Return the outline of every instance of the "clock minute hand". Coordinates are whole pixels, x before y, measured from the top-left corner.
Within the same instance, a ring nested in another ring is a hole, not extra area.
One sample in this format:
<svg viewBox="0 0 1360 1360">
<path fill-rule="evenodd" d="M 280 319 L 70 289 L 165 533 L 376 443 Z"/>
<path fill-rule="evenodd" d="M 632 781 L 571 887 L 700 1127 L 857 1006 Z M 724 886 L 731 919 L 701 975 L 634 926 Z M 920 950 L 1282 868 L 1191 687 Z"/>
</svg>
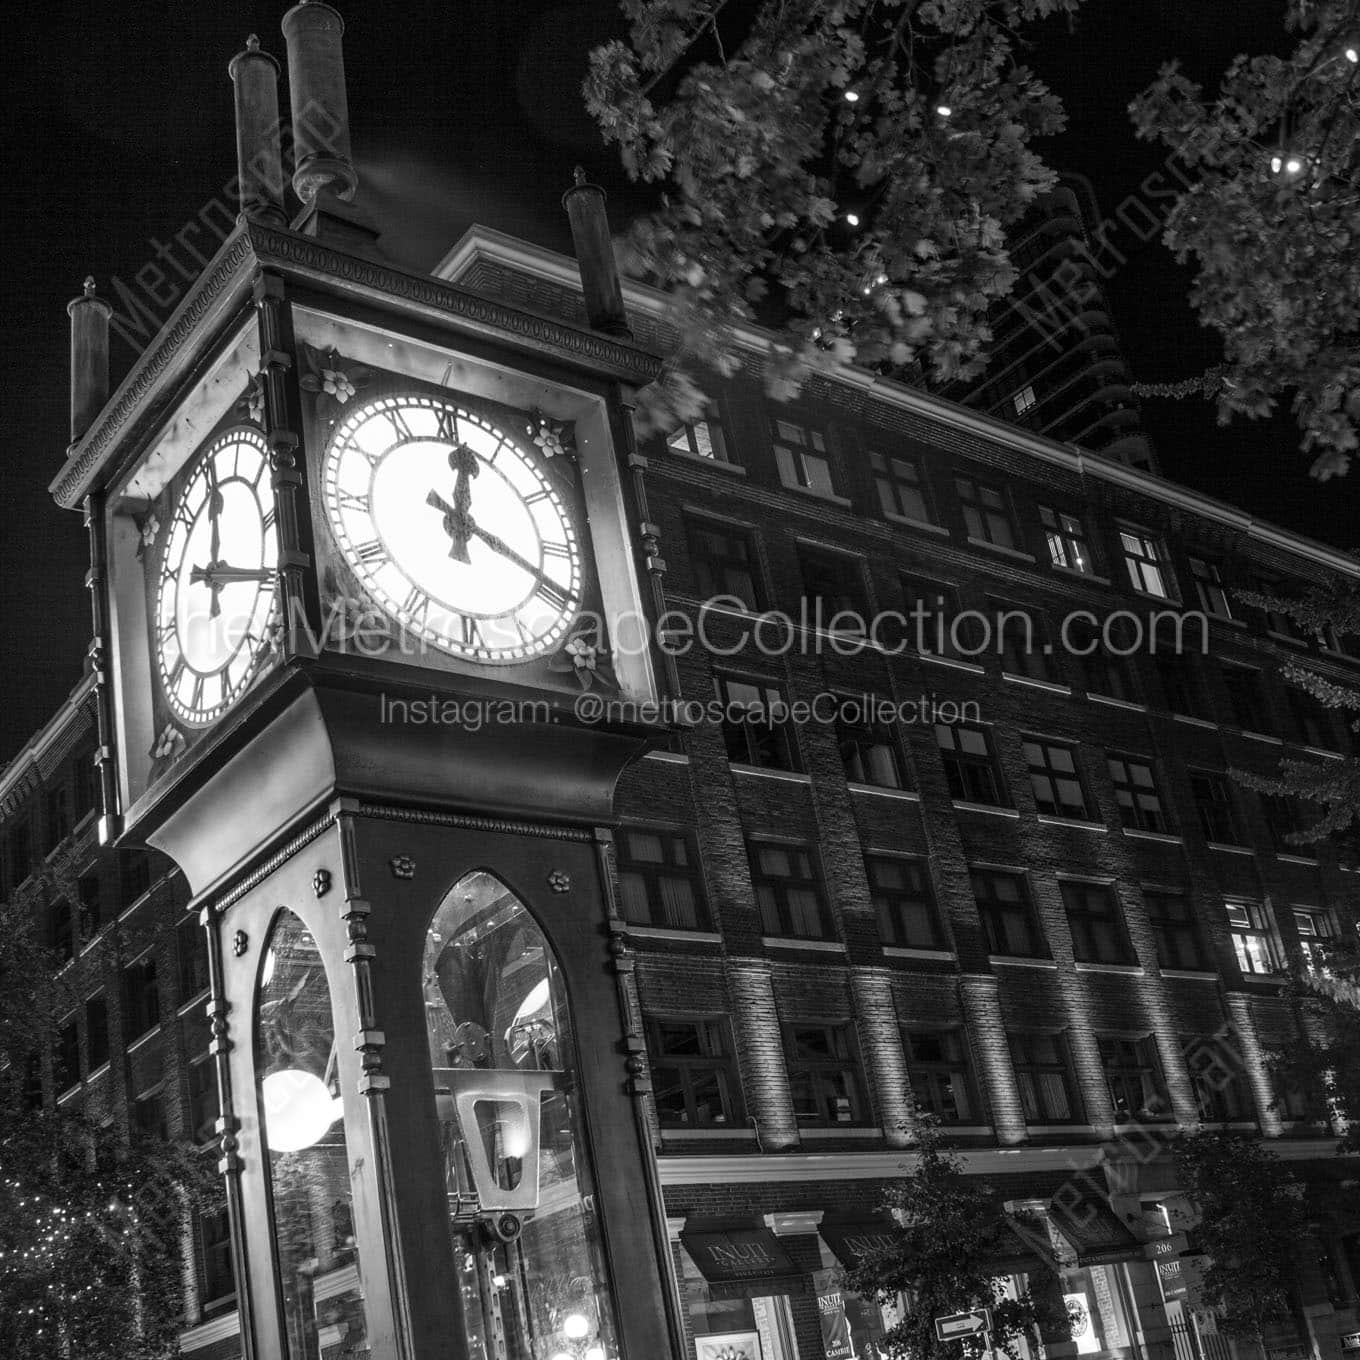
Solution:
<svg viewBox="0 0 1360 1360">
<path fill-rule="evenodd" d="M 562 585 L 537 567 L 530 563 L 496 535 L 473 523 L 471 532 L 479 537 L 494 551 L 535 578 L 555 596 L 567 602 L 575 598 Z"/>
<path fill-rule="evenodd" d="M 227 564 L 213 560 L 205 567 L 194 566 L 191 570 L 191 581 L 195 583 L 207 584 L 214 593 L 214 600 L 224 584 L 247 582 L 266 582 L 273 579 L 275 574 L 273 570 L 264 568 L 257 569 L 235 568 Z"/>
</svg>

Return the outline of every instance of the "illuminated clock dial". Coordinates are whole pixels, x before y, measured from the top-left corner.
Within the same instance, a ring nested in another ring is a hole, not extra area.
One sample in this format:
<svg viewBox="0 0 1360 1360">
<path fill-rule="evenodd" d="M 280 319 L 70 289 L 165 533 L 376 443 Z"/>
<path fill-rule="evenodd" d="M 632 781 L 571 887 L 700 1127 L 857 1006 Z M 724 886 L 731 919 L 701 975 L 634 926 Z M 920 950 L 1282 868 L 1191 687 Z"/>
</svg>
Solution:
<svg viewBox="0 0 1360 1360">
<path fill-rule="evenodd" d="M 266 650 L 277 607 L 277 550 L 267 445 L 255 430 L 234 430 L 220 436 L 196 457 L 177 500 L 160 554 L 153 625 L 157 671 L 166 702 L 178 717 L 190 725 L 206 725 L 223 715 L 253 681 Z"/>
<path fill-rule="evenodd" d="M 443 652 L 470 660 L 500 664 L 522 662 L 560 647 L 580 607 L 582 587 L 580 540 L 571 517 L 540 456 L 505 428 L 452 402 L 415 394 L 377 398 L 354 410 L 335 431 L 322 472 L 326 515 L 345 559 L 372 599 L 407 631 Z"/>
</svg>

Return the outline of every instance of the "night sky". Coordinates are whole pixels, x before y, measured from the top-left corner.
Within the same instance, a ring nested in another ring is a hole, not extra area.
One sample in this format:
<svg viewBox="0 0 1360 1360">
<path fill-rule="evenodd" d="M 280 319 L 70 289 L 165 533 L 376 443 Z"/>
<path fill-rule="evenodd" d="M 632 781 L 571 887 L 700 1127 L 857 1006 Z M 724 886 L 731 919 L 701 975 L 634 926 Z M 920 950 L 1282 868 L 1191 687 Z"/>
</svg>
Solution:
<svg viewBox="0 0 1360 1360">
<path fill-rule="evenodd" d="M 225 65 L 252 30 L 282 60 L 281 3 L 78 5 L 56 1 L 7 10 L 3 306 L 5 380 L 0 386 L 0 545 L 4 649 L 0 691 L 0 761 L 10 757 L 77 682 L 89 631 L 85 539 L 78 515 L 58 510 L 45 493 L 68 440 L 66 302 L 92 272 L 106 294 L 114 277 L 127 282 L 192 220 L 226 221 L 224 189 L 235 173 L 231 89 Z M 429 269 L 473 221 L 559 249 L 570 246 L 559 200 L 578 161 L 609 189 L 616 228 L 642 200 L 625 186 L 615 155 L 600 144 L 578 96 L 588 48 L 620 26 L 615 5 L 494 0 L 361 7 L 339 0 L 345 14 L 350 110 L 363 199 L 384 230 L 384 249 L 406 267 Z M 1162 152 L 1134 141 L 1124 108 L 1166 59 L 1179 55 L 1192 75 L 1213 82 L 1235 53 L 1283 47 L 1279 0 L 1143 0 L 1137 5 L 1090 0 L 1070 32 L 1062 19 L 1046 23 L 1029 60 L 1068 105 L 1069 131 L 1043 148 L 1051 164 L 1088 175 L 1112 227 L 1108 289 L 1134 375 L 1149 380 L 1180 378 L 1217 360 L 1214 338 L 1198 329 L 1185 301 L 1189 275 L 1147 231 L 1147 209 L 1130 205 Z M 1289 420 L 1219 429 L 1206 404 L 1150 403 L 1147 418 L 1167 475 L 1288 527 L 1349 548 L 1360 541 L 1350 524 L 1357 496 L 1355 479 L 1322 487 L 1309 479 Z M 113 338 L 114 385 L 134 356 L 127 342 Z"/>
</svg>

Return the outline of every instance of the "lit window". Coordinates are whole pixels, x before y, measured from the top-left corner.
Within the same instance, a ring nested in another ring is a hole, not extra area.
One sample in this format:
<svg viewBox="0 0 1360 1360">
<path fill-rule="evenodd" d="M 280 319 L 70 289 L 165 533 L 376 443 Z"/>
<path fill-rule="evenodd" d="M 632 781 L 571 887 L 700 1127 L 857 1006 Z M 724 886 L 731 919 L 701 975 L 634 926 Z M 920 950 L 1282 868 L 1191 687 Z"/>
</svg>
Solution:
<svg viewBox="0 0 1360 1360">
<path fill-rule="evenodd" d="M 1014 395 L 1013 402 L 1016 415 L 1023 415 L 1037 405 L 1037 398 L 1033 385 L 1027 385 Z"/>
<path fill-rule="evenodd" d="M 1266 924 L 1264 909 L 1260 904 L 1248 902 L 1229 902 L 1225 904 L 1231 940 L 1240 970 L 1244 975 L 1267 976 L 1276 973 L 1279 967 L 1274 941 Z"/>
<path fill-rule="evenodd" d="M 1211 616 L 1231 621 L 1233 616 L 1228 596 L 1224 587 L 1221 574 L 1217 564 L 1192 556 L 1189 561 L 1198 599 L 1202 610 Z"/>
<path fill-rule="evenodd" d="M 1324 964 L 1328 943 L 1334 939 L 1336 932 L 1334 920 L 1331 913 L 1324 909 L 1295 906 L 1292 911 L 1303 961 L 1308 970 L 1325 974 L 1329 971 Z"/>
<path fill-rule="evenodd" d="M 1090 549 L 1086 538 L 1085 527 L 1080 518 L 1040 505 L 1039 512 L 1052 565 L 1088 575 L 1092 570 Z"/>
<path fill-rule="evenodd" d="M 773 445 L 781 480 L 785 486 L 810 490 L 826 495 L 834 495 L 829 456 L 824 435 L 816 430 L 784 419 L 774 419 L 772 423 Z"/>
<path fill-rule="evenodd" d="M 1171 597 L 1164 564 L 1166 554 L 1159 540 L 1139 530 L 1125 528 L 1120 531 L 1119 537 L 1130 582 L 1135 590 L 1164 599 Z"/>
<path fill-rule="evenodd" d="M 730 461 L 722 425 L 714 417 L 683 425 L 667 437 L 666 444 L 671 451 L 719 462 Z"/>
</svg>

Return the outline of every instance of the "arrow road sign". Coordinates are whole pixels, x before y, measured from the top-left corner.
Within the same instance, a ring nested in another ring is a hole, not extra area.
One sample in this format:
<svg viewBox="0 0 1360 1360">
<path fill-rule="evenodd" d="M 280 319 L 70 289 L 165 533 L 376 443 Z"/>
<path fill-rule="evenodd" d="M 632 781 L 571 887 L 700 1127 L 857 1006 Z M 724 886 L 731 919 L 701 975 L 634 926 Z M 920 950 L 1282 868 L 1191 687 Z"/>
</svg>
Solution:
<svg viewBox="0 0 1360 1360">
<path fill-rule="evenodd" d="M 938 1316 L 935 1320 L 935 1327 L 938 1339 L 944 1341 L 967 1339 L 991 1331 L 991 1314 L 988 1308 L 982 1307 L 958 1314 Z"/>
</svg>

